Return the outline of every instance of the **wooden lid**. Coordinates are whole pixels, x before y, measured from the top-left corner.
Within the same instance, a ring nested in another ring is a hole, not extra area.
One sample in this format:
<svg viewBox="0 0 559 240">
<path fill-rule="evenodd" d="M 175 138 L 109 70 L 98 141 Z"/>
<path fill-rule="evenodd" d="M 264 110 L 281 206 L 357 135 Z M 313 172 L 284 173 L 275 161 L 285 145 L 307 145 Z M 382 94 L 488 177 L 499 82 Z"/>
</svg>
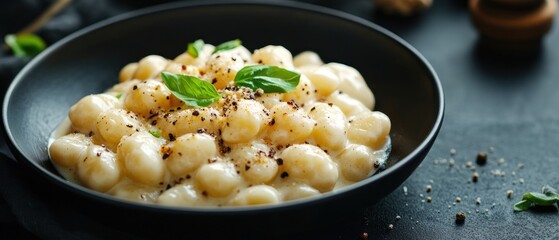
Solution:
<svg viewBox="0 0 559 240">
<path fill-rule="evenodd" d="M 543 0 L 539 6 L 528 8 L 517 8 L 513 9 L 490 3 L 491 1 L 504 3 L 507 2 L 513 3 L 522 2 L 521 0 L 470 0 L 469 8 L 473 23 L 484 37 L 505 41 L 516 41 L 521 42 L 541 39 L 543 35 L 549 31 L 557 8 L 557 4 L 556 0 Z M 537 0 L 526 0 L 525 2 L 534 2 Z"/>
<path fill-rule="evenodd" d="M 546 1 L 544 0 L 483 0 L 488 3 L 505 7 L 517 7 L 515 8 L 522 7 L 532 7 L 537 6 Z"/>
</svg>

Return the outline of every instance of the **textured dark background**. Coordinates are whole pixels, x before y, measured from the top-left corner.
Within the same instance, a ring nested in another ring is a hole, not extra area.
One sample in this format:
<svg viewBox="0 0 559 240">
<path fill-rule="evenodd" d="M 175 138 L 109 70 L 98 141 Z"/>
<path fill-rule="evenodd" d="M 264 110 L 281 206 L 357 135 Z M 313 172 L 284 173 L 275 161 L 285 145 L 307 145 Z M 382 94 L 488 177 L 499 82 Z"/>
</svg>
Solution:
<svg viewBox="0 0 559 240">
<path fill-rule="evenodd" d="M 364 214 L 345 224 L 309 232 L 303 236 L 292 237 L 306 239 L 360 239 L 365 231 L 371 239 L 559 239 L 559 214 L 556 208 L 540 208 L 515 214 L 511 208 L 524 192 L 539 191 L 545 183 L 559 188 L 559 136 L 559 67 L 558 31 L 556 25 L 544 40 L 541 51 L 531 56 L 509 57 L 494 55 L 482 48 L 476 31 L 470 22 L 466 0 L 436 0 L 432 8 L 420 15 L 410 18 L 391 17 L 378 13 L 370 0 L 315 0 L 314 3 L 348 12 L 372 21 L 394 32 L 417 48 L 433 66 L 442 81 L 446 97 L 446 116 L 441 132 L 431 152 L 413 175 L 399 188 L 383 200 L 365 210 Z M 127 233 L 115 233 L 78 215 L 64 212 L 58 200 L 48 195 L 49 189 L 33 189 L 35 179 L 13 162 L 1 158 L 0 165 L 0 230 L 0 239 L 17 238 L 91 239 L 121 236 Z M 38 32 L 50 44 L 69 33 L 95 22 L 123 12 L 159 3 L 163 1 L 138 1 L 77 0 Z M 52 1 L 28 0 L 4 0 L 0 5 L 0 36 L 16 31 L 37 16 Z M 4 51 L 0 56 L 0 84 L 2 95 L 15 74 L 27 60 L 8 57 Z M 489 152 L 489 162 L 482 167 L 474 163 L 478 151 Z M 478 183 L 469 182 L 473 172 L 465 166 L 468 161 L 472 162 L 480 176 Z M 456 224 L 454 218 L 456 211 L 466 211 L 467 218 L 464 224 Z M 507 199 L 506 190 L 514 190 L 512 199 Z M 0 142 L 0 151 L 8 153 L 4 143 Z M 432 185 L 432 192 L 426 192 L 426 185 Z M 454 204 L 455 197 L 461 197 L 462 202 Z M 68 219 L 81 219 L 68 225 Z M 393 224 L 394 230 L 388 230 L 388 224 Z M 428 196 L 432 198 L 431 204 L 425 200 Z M 449 154 L 453 147 L 457 155 Z M 481 204 L 475 204 L 479 196 Z"/>
</svg>

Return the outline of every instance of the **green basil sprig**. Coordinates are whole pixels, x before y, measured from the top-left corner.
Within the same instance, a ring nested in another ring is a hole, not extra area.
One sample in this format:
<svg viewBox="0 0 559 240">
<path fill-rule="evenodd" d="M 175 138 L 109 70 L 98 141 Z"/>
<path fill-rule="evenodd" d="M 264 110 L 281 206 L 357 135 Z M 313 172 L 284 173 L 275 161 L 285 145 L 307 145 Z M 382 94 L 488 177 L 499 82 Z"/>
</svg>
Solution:
<svg viewBox="0 0 559 240">
<path fill-rule="evenodd" d="M 534 192 L 530 192 L 523 195 L 522 201 L 518 202 L 514 205 L 514 211 L 524 211 L 528 209 L 534 205 L 543 206 L 550 206 L 556 203 L 559 203 L 559 194 L 557 190 L 547 185 L 542 188 L 542 193 Z"/>
<path fill-rule="evenodd" d="M 43 51 L 46 47 L 46 45 L 42 39 L 38 36 L 33 34 L 20 34 L 18 35 L 10 34 L 6 35 L 4 40 L 7 45 L 11 48 L 15 56 L 22 57 L 29 57 L 34 56 L 38 54 Z"/>
<path fill-rule="evenodd" d="M 213 54 L 222 51 L 233 49 L 242 45 L 242 41 L 238 39 L 233 40 L 229 41 L 219 44 L 212 53 Z"/>
<path fill-rule="evenodd" d="M 199 39 L 191 43 L 188 43 L 187 49 L 188 55 L 189 53 L 192 57 L 196 58 L 198 57 L 200 52 L 203 50 L 204 44 L 205 44 L 203 40 Z"/>
<path fill-rule="evenodd" d="M 532 202 L 527 200 L 522 200 L 518 202 L 514 205 L 514 211 L 523 211 L 527 210 L 532 206 Z"/>
<path fill-rule="evenodd" d="M 175 74 L 167 72 L 162 72 L 161 77 L 166 85 L 176 97 L 185 102 L 187 105 L 195 107 L 205 107 L 211 104 L 221 98 L 220 94 L 216 90 L 215 86 L 208 82 L 200 79 L 193 76 L 189 76 L 180 74 Z"/>
<path fill-rule="evenodd" d="M 234 81 L 237 86 L 243 86 L 254 90 L 261 89 L 266 93 L 283 93 L 295 90 L 300 80 L 300 74 L 276 66 L 256 65 L 248 66 L 241 69 L 236 75 Z"/>
</svg>

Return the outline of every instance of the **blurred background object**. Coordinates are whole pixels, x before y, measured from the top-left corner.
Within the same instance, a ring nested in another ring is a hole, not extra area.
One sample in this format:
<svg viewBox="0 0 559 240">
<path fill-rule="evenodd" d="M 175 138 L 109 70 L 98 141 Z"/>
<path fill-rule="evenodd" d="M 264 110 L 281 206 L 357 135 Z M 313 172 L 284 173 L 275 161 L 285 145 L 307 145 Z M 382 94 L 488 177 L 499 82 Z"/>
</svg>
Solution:
<svg viewBox="0 0 559 240">
<path fill-rule="evenodd" d="M 394 14 L 404 16 L 410 16 L 424 10 L 428 8 L 432 5 L 432 0 L 372 0 L 380 10 L 387 14 Z"/>
<path fill-rule="evenodd" d="M 77 1 L 67 0 L 3 0 L 0 9 L 0 22 L 7 23 L 0 25 L 0 35 L 3 40 L 7 34 L 28 34 L 32 33 L 42 38 L 48 46 L 71 33 L 94 23 L 118 14 L 125 12 L 159 3 L 170 2 L 167 0 L 147 0 L 143 1 L 123 0 L 116 1 L 108 0 L 81 0 Z M 14 76 L 30 58 L 16 59 L 9 48 L 4 45 L 0 50 L 0 79 L 8 79 Z"/>
<path fill-rule="evenodd" d="M 469 7 L 473 23 L 480 33 L 482 44 L 490 50 L 509 55 L 521 55 L 530 54 L 537 51 L 540 47 L 543 36 L 550 30 L 557 8 L 557 0 L 470 0 Z"/>
</svg>

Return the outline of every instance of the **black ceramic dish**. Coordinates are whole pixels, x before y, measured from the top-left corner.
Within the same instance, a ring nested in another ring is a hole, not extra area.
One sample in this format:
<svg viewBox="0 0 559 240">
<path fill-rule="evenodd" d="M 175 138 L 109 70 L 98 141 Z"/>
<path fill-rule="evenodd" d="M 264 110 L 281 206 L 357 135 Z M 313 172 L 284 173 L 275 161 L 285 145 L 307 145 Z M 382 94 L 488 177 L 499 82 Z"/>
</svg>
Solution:
<svg viewBox="0 0 559 240">
<path fill-rule="evenodd" d="M 283 1 L 262 3 L 249 2 L 237 3 L 174 3 L 126 14 L 89 27 L 70 36 L 52 46 L 23 69 L 9 88 L 3 104 L 3 121 L 10 149 L 19 162 L 29 167 L 29 174 L 37 174 L 46 179 L 43 186 L 67 197 L 69 211 L 80 211 L 92 218 L 107 222 L 107 226 L 120 230 L 131 231 L 147 236 L 171 235 L 181 233 L 218 235 L 298 232 L 312 227 L 322 227 L 359 212 L 363 208 L 374 203 L 395 189 L 408 177 L 424 158 L 434 141 L 442 122 L 444 105 L 442 88 L 435 73 L 427 61 L 413 48 L 395 35 L 369 22 L 344 13 L 304 4 Z M 185 49 L 186 43 L 199 38 L 211 43 L 217 43 L 236 38 L 242 39 L 245 46 L 251 50 L 270 44 L 283 45 L 295 54 L 305 50 L 317 51 L 326 62 L 340 62 L 354 67 L 360 71 L 374 92 L 377 100 L 376 109 L 385 112 L 392 120 L 392 152 L 386 170 L 354 185 L 316 198 L 289 202 L 278 205 L 241 208 L 175 208 L 134 203 L 117 199 L 65 181 L 53 168 L 47 157 L 47 142 L 50 134 L 66 115 L 70 106 L 85 95 L 102 92 L 116 83 L 120 67 L 150 54 L 157 54 L 172 58 Z M 167 226 L 163 231 L 145 227 L 148 223 L 152 226 Z"/>
</svg>

